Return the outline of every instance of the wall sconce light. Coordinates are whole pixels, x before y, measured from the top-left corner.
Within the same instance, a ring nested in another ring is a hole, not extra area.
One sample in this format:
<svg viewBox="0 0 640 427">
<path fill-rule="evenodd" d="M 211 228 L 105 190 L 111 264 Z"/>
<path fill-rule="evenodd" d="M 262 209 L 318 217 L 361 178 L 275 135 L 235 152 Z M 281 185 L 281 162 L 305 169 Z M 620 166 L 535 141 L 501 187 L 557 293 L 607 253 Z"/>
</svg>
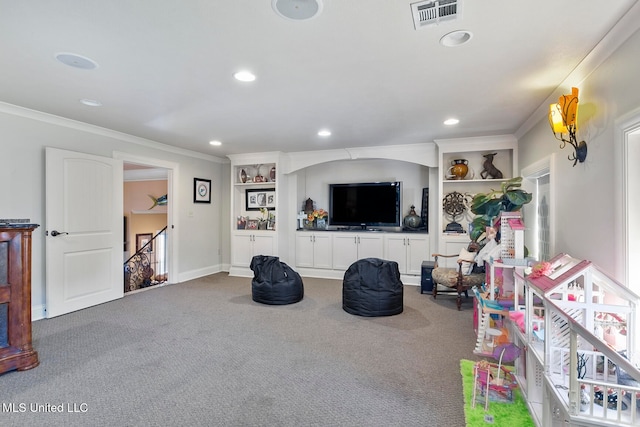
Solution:
<svg viewBox="0 0 640 427">
<path fill-rule="evenodd" d="M 570 95 L 560 95 L 558 104 L 550 104 L 549 121 L 555 137 L 561 141 L 560 148 L 563 149 L 568 142 L 574 149 L 574 153 L 568 156 L 569 160 L 574 162 L 573 167 L 578 162 L 584 162 L 587 156 L 587 145 L 585 141 L 577 142 L 576 136 L 577 128 L 578 98 L 578 89 L 574 87 Z"/>
</svg>

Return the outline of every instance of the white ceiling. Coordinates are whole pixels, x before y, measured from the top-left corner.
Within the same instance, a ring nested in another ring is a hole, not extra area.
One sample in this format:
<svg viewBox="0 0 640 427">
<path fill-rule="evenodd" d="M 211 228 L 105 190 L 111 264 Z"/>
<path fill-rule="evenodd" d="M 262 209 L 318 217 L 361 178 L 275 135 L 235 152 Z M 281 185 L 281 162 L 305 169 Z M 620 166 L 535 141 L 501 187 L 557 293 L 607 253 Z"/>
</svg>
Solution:
<svg viewBox="0 0 640 427">
<path fill-rule="evenodd" d="M 637 0 L 613 0 L 463 1 L 461 19 L 415 30 L 409 0 L 324 0 L 321 14 L 305 22 L 285 19 L 275 13 L 269 0 L 122 0 L 118 1 L 60 0 L 0 0 L 0 101 L 77 120 L 167 144 L 221 157 L 234 153 L 269 151 L 300 151 L 351 147 L 421 143 L 438 139 L 517 132 L 557 88 Z M 56 61 L 55 54 L 67 51 L 88 57 L 100 64 L 96 70 L 79 70 Z M 469 44 L 451 48 L 440 46 L 439 39 L 445 34 L 462 28 L 474 34 Z M 258 75 L 254 83 L 240 83 L 231 74 L 246 67 Z M 100 100 L 102 107 L 87 107 L 78 101 L 83 98 Z M 452 115 L 460 119 L 460 124 L 449 128 L 442 123 Z M 323 139 L 315 134 L 322 128 L 331 128 L 332 136 Z M 215 138 L 224 144 L 215 148 L 207 143 Z"/>
</svg>

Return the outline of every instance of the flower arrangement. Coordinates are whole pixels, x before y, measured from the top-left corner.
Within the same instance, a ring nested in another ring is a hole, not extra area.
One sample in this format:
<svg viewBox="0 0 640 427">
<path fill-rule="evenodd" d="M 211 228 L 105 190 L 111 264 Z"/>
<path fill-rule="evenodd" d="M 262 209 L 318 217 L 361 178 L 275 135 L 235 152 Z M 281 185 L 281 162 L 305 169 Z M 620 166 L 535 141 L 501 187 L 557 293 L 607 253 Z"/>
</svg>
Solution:
<svg viewBox="0 0 640 427">
<path fill-rule="evenodd" d="M 328 216 L 328 212 L 323 209 L 317 209 L 319 210 L 315 210 L 307 215 L 307 218 L 309 222 L 313 221 L 317 219 L 326 219 Z"/>
<path fill-rule="evenodd" d="M 537 278 L 548 275 L 552 270 L 552 266 L 551 263 L 547 262 L 541 262 L 536 264 L 531 268 L 531 272 L 528 277 L 534 279 L 532 278 Z"/>
</svg>

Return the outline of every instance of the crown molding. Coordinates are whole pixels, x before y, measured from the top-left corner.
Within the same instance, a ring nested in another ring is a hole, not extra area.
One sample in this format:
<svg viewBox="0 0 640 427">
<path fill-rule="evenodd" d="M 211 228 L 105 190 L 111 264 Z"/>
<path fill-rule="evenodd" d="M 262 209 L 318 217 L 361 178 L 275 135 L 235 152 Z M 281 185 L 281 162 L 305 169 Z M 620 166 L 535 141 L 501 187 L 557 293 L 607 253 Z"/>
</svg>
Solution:
<svg viewBox="0 0 640 427">
<path fill-rule="evenodd" d="M 229 163 L 226 159 L 194 151 L 176 147 L 166 144 L 98 126 L 31 109 L 0 101 L 0 112 L 55 125 L 94 134 L 159 150 L 188 157 L 206 160 L 217 163 Z"/>
</svg>

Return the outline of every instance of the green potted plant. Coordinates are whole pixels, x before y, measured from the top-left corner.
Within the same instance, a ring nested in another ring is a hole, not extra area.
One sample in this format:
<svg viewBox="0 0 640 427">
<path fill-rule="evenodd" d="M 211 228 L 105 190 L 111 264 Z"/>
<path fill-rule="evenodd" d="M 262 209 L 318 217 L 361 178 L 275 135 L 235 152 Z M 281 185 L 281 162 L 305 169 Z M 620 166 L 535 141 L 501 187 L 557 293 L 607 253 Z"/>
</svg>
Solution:
<svg viewBox="0 0 640 427">
<path fill-rule="evenodd" d="M 470 236 L 472 241 L 476 241 L 485 233 L 486 227 L 493 225 L 500 212 L 512 212 L 519 211 L 523 206 L 532 200 L 532 194 L 521 189 L 522 177 L 516 177 L 502 182 L 500 190 L 492 190 L 487 193 L 478 193 L 473 197 L 471 205 L 471 210 L 476 216 L 472 222 L 472 228 Z"/>
</svg>

